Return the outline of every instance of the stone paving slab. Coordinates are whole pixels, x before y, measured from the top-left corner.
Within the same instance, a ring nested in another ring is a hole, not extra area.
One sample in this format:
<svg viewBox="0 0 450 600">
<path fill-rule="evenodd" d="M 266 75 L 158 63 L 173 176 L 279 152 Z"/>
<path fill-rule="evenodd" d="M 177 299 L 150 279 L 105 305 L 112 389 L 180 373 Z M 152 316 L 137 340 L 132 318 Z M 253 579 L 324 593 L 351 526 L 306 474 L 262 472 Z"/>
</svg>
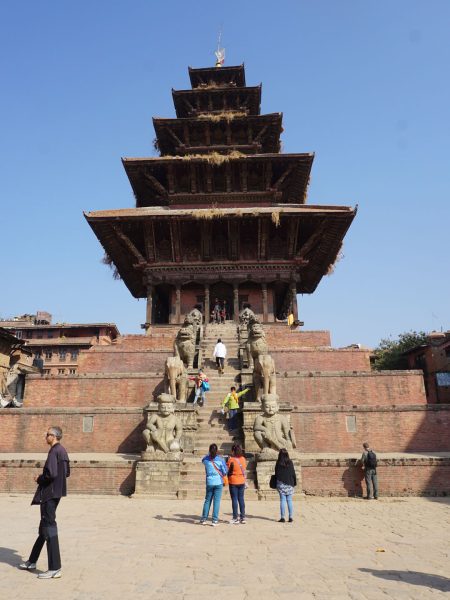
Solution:
<svg viewBox="0 0 450 600">
<path fill-rule="evenodd" d="M 350 499 L 297 499 L 294 524 L 278 524 L 278 502 L 247 502 L 248 525 L 231 526 L 227 522 L 230 517 L 230 500 L 226 492 L 222 501 L 221 524 L 215 528 L 197 524 L 202 502 L 197 500 L 173 501 L 105 496 L 70 496 L 63 499 L 58 511 L 64 577 L 59 580 L 38 580 L 35 573 L 19 571 L 16 566 L 21 559 L 27 557 L 36 536 L 39 508 L 30 506 L 30 495 L 0 495 L 0 598 L 20 598 L 24 600 L 37 600 L 50 593 L 66 600 L 126 600 L 134 598 L 197 600 L 259 600 L 312 599 L 317 600 L 450 599 L 450 499 L 403 498 L 369 501 Z M 38 565 L 38 572 L 47 568 L 45 549 Z"/>
</svg>

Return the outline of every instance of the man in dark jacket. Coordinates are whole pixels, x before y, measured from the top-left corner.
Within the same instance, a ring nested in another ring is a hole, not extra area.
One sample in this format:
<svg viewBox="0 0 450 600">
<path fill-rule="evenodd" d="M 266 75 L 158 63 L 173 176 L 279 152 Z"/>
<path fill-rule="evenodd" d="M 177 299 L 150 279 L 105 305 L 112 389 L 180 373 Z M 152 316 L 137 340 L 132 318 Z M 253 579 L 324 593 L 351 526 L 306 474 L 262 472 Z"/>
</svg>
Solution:
<svg viewBox="0 0 450 600">
<path fill-rule="evenodd" d="M 364 469 L 365 483 L 366 483 L 367 493 L 366 499 L 378 499 L 378 483 L 376 467 L 377 467 L 377 460 L 376 455 L 371 448 L 368 442 L 363 442 L 363 452 L 361 458 L 357 463 L 362 465 Z M 372 494 L 372 484 L 373 486 L 373 497 Z"/>
<path fill-rule="evenodd" d="M 34 545 L 28 560 L 19 565 L 19 569 L 30 570 L 35 569 L 38 558 L 45 542 L 47 546 L 48 562 L 48 571 L 39 574 L 38 578 L 44 579 L 61 578 L 61 564 L 56 517 L 56 510 L 62 496 L 67 496 L 66 479 L 70 474 L 70 466 L 68 454 L 65 449 L 60 443 L 62 436 L 62 431 L 60 427 L 51 426 L 46 433 L 46 440 L 50 447 L 45 465 L 42 474 L 35 477 L 38 487 L 31 504 L 39 504 L 41 517 L 38 537 Z"/>
</svg>

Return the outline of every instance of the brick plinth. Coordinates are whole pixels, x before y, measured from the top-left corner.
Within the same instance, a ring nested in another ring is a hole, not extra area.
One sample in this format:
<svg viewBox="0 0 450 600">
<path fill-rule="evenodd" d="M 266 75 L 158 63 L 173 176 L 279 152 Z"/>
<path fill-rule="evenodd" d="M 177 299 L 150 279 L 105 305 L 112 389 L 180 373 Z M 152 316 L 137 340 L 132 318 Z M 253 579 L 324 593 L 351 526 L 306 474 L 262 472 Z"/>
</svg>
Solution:
<svg viewBox="0 0 450 600">
<path fill-rule="evenodd" d="M 404 455 L 400 458 L 378 458 L 377 472 L 379 484 L 379 496 L 450 496 L 450 457 L 435 458 L 431 457 L 413 458 Z M 364 473 L 360 467 L 356 467 L 353 459 L 335 459 L 331 458 L 323 459 L 314 458 L 309 460 L 302 459 L 302 480 L 303 490 L 306 494 L 321 496 L 337 496 L 362 497 L 365 493 Z"/>
<path fill-rule="evenodd" d="M 391 456 L 378 454 L 378 472 L 380 496 L 450 496 L 450 456 L 410 456 L 406 454 Z M 68 482 L 69 494 L 121 494 L 128 495 L 134 492 L 136 463 L 139 457 L 135 455 L 101 458 L 92 461 L 92 454 L 83 458 L 79 455 L 75 458 L 71 456 L 71 476 Z M 309 495 L 362 497 L 365 490 L 362 470 L 354 465 L 356 459 L 347 457 L 300 456 L 302 479 L 302 491 Z M 28 455 L 4 458 L 0 454 L 0 487 L 4 493 L 28 493 L 32 495 L 36 487 L 33 477 L 42 470 L 45 459 L 40 452 L 40 458 L 33 458 Z M 204 477 L 203 470 L 199 476 Z"/>
<path fill-rule="evenodd" d="M 129 460 L 93 460 L 89 459 L 83 460 L 71 460 L 71 473 L 68 483 L 68 494 L 118 494 L 129 495 L 134 492 L 135 484 L 135 471 L 136 457 L 130 456 Z M 19 454 L 16 459 L 0 459 L 0 488 L 3 493 L 28 493 L 33 494 L 36 488 L 34 477 L 42 471 L 46 459 L 21 459 Z"/>
</svg>

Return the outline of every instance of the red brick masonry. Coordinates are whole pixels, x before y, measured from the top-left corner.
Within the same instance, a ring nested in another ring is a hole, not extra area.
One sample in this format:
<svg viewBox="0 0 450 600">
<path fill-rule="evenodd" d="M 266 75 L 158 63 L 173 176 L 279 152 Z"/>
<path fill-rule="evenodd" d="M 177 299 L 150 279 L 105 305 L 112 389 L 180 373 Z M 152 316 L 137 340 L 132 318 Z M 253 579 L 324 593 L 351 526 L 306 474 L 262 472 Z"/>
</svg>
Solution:
<svg viewBox="0 0 450 600">
<path fill-rule="evenodd" d="M 441 496 L 450 495 L 450 456 L 435 457 L 431 456 L 418 457 L 405 455 L 393 457 L 378 455 L 379 459 L 378 473 L 380 490 L 380 496 L 404 496 L 408 495 Z M 354 465 L 354 458 L 322 458 L 318 457 L 302 458 L 302 491 L 309 495 L 362 497 L 364 491 L 363 474 L 362 470 Z M 71 460 L 72 472 L 69 482 L 69 493 L 108 494 L 131 494 L 134 490 L 136 455 L 118 460 L 81 460 Z M 4 459 L 0 456 L 0 489 L 7 493 L 32 493 L 36 487 L 32 477 L 43 467 L 44 460 L 20 457 Z"/>
</svg>

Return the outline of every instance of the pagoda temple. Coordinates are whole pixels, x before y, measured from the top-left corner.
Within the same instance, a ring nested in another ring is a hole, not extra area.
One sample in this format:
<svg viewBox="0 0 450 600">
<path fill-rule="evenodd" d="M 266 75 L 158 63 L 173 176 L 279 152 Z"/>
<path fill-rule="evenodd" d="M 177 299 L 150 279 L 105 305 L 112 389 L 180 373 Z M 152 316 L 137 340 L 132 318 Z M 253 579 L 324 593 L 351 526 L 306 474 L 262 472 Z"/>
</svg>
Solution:
<svg viewBox="0 0 450 600">
<path fill-rule="evenodd" d="M 237 66 L 188 69 L 192 89 L 171 91 L 177 118 L 153 118 L 159 157 L 123 158 L 123 164 L 136 198 L 135 208 L 91 212 L 84 215 L 105 250 L 107 262 L 111 263 L 134 297 L 147 299 L 146 329 L 155 324 L 181 323 L 183 314 L 196 307 L 201 310 L 207 324 L 214 299 L 226 300 L 230 318 L 237 319 L 239 311 L 249 305 L 264 324 L 285 319 L 288 314 L 298 316 L 297 293 L 313 293 L 323 276 L 330 271 L 339 253 L 344 236 L 357 210 L 344 206 L 306 205 L 306 199 L 314 153 L 281 154 L 282 113 L 260 114 L 261 86 L 246 86 L 244 65 Z"/>
</svg>

